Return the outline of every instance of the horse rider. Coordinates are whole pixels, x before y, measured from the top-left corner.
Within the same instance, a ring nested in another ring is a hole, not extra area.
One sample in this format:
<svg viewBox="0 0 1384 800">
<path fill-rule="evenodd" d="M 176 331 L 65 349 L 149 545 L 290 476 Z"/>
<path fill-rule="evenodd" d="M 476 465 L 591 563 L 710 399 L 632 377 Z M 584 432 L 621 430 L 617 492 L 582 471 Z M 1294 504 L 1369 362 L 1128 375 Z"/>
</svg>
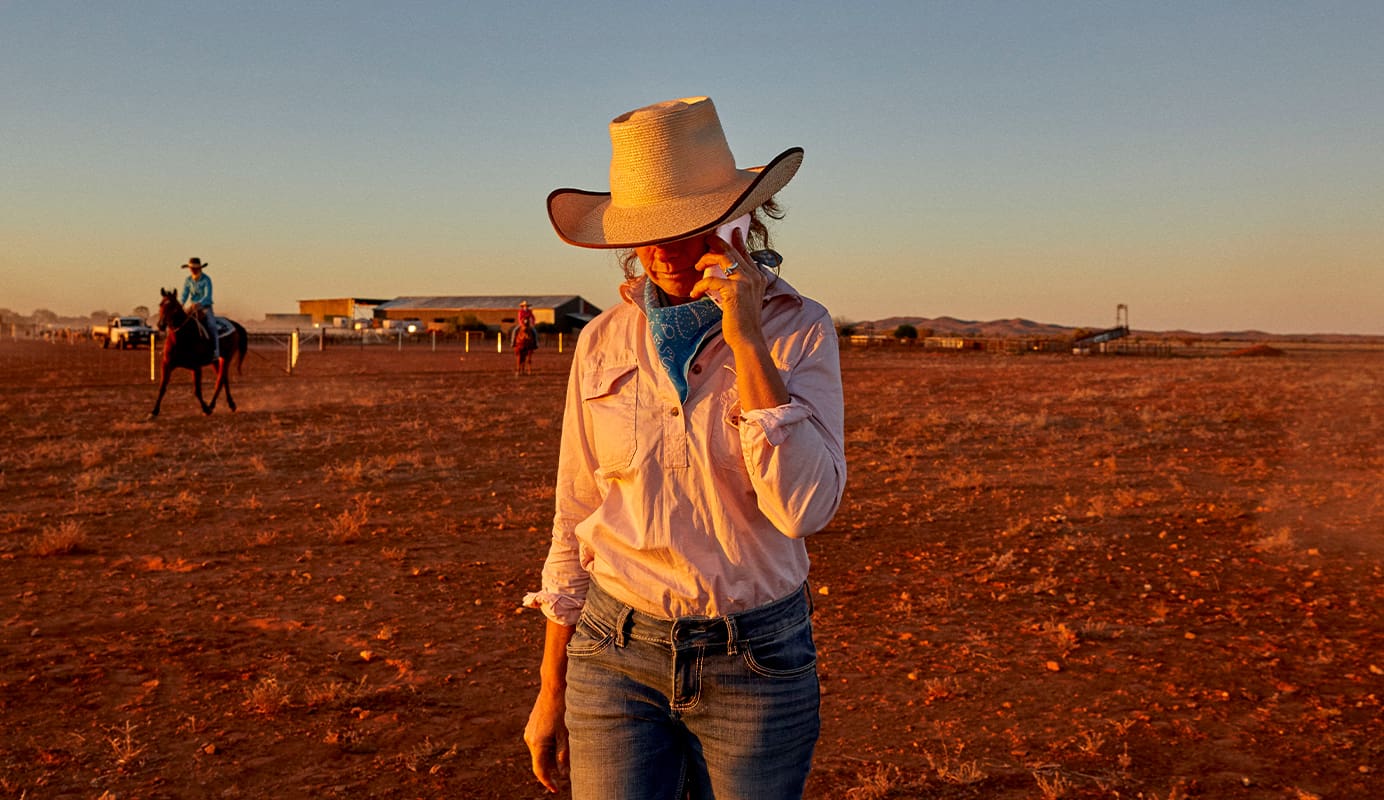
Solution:
<svg viewBox="0 0 1384 800">
<path fill-rule="evenodd" d="M 202 271 L 210 264 L 204 264 L 199 257 L 193 257 L 181 267 L 190 270 L 189 276 L 185 279 L 182 290 L 180 300 L 190 315 L 199 319 L 199 324 L 205 324 L 204 329 L 212 341 L 213 361 L 220 359 L 219 330 L 213 310 L 213 286 L 211 278 Z"/>
</svg>

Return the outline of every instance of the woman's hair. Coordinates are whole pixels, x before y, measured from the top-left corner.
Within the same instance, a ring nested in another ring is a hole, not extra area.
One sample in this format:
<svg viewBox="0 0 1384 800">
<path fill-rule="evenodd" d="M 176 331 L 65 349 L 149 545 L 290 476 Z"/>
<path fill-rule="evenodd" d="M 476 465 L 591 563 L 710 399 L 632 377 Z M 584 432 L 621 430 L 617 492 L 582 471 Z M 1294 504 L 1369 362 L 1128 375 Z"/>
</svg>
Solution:
<svg viewBox="0 0 1384 800">
<path fill-rule="evenodd" d="M 782 220 L 787 213 L 772 197 L 750 213 L 750 223 L 745 242 L 747 250 L 752 251 L 771 248 L 771 239 L 765 219 Z M 643 275 L 643 270 L 635 250 L 631 248 L 617 251 L 617 259 L 627 281 L 631 281 Z"/>
</svg>

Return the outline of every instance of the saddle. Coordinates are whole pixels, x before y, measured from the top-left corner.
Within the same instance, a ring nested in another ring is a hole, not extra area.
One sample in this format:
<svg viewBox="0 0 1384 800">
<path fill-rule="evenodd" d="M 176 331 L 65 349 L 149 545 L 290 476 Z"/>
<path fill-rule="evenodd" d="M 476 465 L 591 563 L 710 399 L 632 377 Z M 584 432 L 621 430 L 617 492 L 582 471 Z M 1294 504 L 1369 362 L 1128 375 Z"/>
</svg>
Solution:
<svg viewBox="0 0 1384 800">
<path fill-rule="evenodd" d="M 209 332 L 205 310 L 199 306 L 188 309 L 191 320 L 195 322 L 197 333 L 197 341 L 196 350 L 199 360 L 205 364 L 210 364 L 214 359 L 216 351 L 224 347 L 215 346 Z M 234 331 L 234 325 L 227 320 L 216 316 L 215 334 L 218 340 L 223 340 Z"/>
<path fill-rule="evenodd" d="M 205 309 L 200 306 L 195 306 L 188 311 L 197 324 L 201 338 L 209 341 L 210 337 L 206 317 Z M 215 334 L 218 339 L 224 339 L 234 331 L 234 327 L 226 318 L 216 317 L 216 329 Z"/>
</svg>

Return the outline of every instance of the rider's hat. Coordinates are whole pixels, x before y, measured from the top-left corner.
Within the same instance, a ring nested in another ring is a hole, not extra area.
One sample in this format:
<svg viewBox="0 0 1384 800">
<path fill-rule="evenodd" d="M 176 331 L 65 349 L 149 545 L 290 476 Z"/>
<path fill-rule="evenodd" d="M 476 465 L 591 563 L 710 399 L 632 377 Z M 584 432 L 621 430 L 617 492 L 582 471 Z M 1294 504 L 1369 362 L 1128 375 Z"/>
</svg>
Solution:
<svg viewBox="0 0 1384 800">
<path fill-rule="evenodd" d="M 181 268 L 188 268 L 195 266 L 200 269 L 204 269 L 208 267 L 210 263 L 203 263 L 199 257 L 193 257 L 189 259 L 188 263 L 181 265 Z"/>
</svg>

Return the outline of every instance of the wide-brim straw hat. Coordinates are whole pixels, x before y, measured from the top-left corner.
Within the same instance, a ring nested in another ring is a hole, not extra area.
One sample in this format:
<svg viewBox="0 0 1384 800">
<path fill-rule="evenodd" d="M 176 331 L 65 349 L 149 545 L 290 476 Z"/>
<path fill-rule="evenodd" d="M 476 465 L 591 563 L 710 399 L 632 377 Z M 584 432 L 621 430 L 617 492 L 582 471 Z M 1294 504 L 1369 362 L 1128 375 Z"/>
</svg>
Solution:
<svg viewBox="0 0 1384 800">
<path fill-rule="evenodd" d="M 666 243 L 701 233 L 749 213 L 774 196 L 796 173 L 804 156 L 801 148 L 788 148 L 763 167 L 737 168 L 714 105 L 709 97 L 690 97 L 647 106 L 616 117 L 610 124 L 612 151 L 609 193 L 563 188 L 551 192 L 546 203 L 555 232 L 567 243 L 588 248 L 624 248 Z"/>
</svg>

